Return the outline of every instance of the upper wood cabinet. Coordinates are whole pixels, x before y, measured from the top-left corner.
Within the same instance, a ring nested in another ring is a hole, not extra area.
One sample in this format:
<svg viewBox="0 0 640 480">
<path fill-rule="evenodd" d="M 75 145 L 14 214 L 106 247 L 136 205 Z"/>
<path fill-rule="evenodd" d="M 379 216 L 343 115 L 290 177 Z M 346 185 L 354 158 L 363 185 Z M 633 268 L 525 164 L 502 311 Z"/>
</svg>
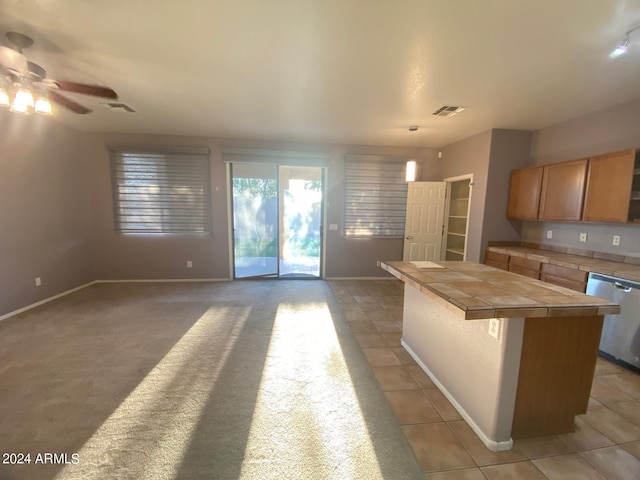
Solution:
<svg viewBox="0 0 640 480">
<path fill-rule="evenodd" d="M 538 212 L 539 208 L 543 174 L 543 166 L 519 169 L 511 171 L 511 178 L 507 216 L 508 218 L 526 220 L 534 220 L 538 218 Z"/>
<path fill-rule="evenodd" d="M 583 221 L 604 222 L 627 222 L 628 218 L 636 152 L 635 148 L 598 156 L 589 159 L 589 165 L 585 204 L 583 216 Z"/>
<path fill-rule="evenodd" d="M 542 220 L 557 221 L 577 221 L 581 220 L 588 160 L 582 159 L 566 162 L 544 165 L 539 213 L 538 218 Z"/>
</svg>

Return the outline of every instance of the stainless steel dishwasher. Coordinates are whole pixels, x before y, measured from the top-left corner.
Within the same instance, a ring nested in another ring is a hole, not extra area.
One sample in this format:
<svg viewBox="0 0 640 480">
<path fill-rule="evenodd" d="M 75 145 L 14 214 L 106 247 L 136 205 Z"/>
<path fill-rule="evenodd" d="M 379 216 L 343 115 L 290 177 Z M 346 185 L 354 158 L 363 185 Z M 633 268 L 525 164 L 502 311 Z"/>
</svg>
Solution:
<svg viewBox="0 0 640 480">
<path fill-rule="evenodd" d="M 605 315 L 599 350 L 605 354 L 632 367 L 636 371 L 640 370 L 640 282 L 636 282 L 596 273 L 591 273 L 588 280 L 586 293 L 612 301 L 621 305 L 621 313 L 616 315 Z"/>
</svg>

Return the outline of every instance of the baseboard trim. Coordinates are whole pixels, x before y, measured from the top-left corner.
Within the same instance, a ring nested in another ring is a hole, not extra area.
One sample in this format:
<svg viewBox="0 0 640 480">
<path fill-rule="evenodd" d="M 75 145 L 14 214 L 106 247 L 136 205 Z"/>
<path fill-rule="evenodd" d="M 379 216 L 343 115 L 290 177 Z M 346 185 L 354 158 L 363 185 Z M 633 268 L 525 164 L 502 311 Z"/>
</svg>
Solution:
<svg viewBox="0 0 640 480">
<path fill-rule="evenodd" d="M 97 283 L 96 281 L 92 281 L 85 284 L 44 299 L 34 303 L 5 314 L 0 316 L 0 321 L 1 321 L 19 314 L 37 307 L 47 303 L 85 288 Z"/>
<path fill-rule="evenodd" d="M 324 280 L 334 280 L 338 281 L 343 280 L 392 280 L 396 280 L 398 279 L 392 276 L 391 276 L 389 277 L 325 277 Z"/>
<path fill-rule="evenodd" d="M 187 279 L 112 279 L 103 279 L 97 280 L 93 283 L 103 284 L 112 283 L 192 283 L 201 282 L 205 283 L 214 282 L 220 282 L 231 281 L 231 278 L 191 278 Z"/>
<path fill-rule="evenodd" d="M 499 442 L 491 439 L 486 435 L 465 410 L 455 399 L 415 353 L 406 343 L 403 338 L 400 343 L 410 355 L 450 402 L 489 450 L 496 452 L 502 451 L 511 450 L 513 446 L 513 438 L 506 441 Z"/>
</svg>

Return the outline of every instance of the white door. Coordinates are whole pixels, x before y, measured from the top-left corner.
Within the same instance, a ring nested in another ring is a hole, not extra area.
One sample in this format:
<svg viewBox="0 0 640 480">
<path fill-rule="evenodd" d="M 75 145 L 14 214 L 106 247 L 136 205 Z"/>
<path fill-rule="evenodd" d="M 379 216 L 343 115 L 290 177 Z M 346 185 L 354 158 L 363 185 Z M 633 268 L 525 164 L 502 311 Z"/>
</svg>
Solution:
<svg viewBox="0 0 640 480">
<path fill-rule="evenodd" d="M 410 182 L 408 186 L 403 257 L 403 261 L 427 261 L 440 260 L 444 219 L 446 182 Z"/>
</svg>

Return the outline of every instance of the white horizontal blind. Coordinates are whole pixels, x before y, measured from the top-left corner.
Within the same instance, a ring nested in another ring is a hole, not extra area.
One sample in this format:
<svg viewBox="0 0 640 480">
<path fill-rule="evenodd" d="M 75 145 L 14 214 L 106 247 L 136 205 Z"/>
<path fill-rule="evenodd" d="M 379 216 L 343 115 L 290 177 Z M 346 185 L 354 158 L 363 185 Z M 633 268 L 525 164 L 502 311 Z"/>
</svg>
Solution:
<svg viewBox="0 0 640 480">
<path fill-rule="evenodd" d="M 116 232 L 125 233 L 205 233 L 211 231 L 210 198 L 210 180 L 209 151 L 200 149 L 152 150 L 133 150 L 110 148 L 115 228 Z"/>
<path fill-rule="evenodd" d="M 385 157 L 348 155 L 345 159 L 345 217 L 344 221 L 345 235 L 350 236 L 389 237 L 404 237 L 405 217 L 407 195 L 407 184 L 405 180 L 405 162 L 401 160 L 392 160 Z"/>
</svg>

